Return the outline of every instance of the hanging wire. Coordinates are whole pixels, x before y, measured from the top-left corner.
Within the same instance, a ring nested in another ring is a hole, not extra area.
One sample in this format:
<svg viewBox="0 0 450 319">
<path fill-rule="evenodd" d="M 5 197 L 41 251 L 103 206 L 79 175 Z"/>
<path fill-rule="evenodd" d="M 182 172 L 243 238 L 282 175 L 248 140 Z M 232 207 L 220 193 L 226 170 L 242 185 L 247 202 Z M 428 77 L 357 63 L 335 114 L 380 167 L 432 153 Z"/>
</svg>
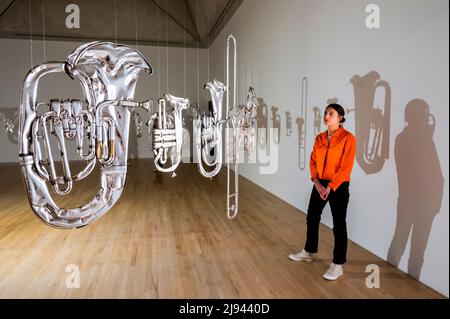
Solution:
<svg viewBox="0 0 450 319">
<path fill-rule="evenodd" d="M 199 54 L 200 36 L 199 39 L 197 41 L 197 102 L 200 107 L 200 75 L 199 58 Z M 196 1 L 196 9 L 197 21 L 199 21 L 199 12 L 198 1 Z"/>
<path fill-rule="evenodd" d="M 208 82 L 210 79 L 210 35 L 208 31 L 207 38 L 207 67 L 208 73 L 207 71 L 208 77 Z M 211 16 L 207 15 L 207 20 L 208 30 L 210 30 L 210 17 Z"/>
<path fill-rule="evenodd" d="M 31 12 L 32 12 L 31 4 L 31 0 L 29 0 L 29 30 L 30 48 L 30 68 L 33 72 L 34 68 L 33 57 L 33 46 L 32 29 L 32 16 Z"/>
<path fill-rule="evenodd" d="M 138 25 L 137 8 L 137 0 L 134 0 L 134 4 L 135 26 L 135 42 L 136 48 L 138 51 Z"/>
<path fill-rule="evenodd" d="M 115 41 L 116 45 L 118 44 L 117 33 L 117 11 L 116 0 L 114 0 L 114 16 L 115 32 Z"/>
<path fill-rule="evenodd" d="M 169 93 L 169 19 L 166 13 L 166 45 L 167 43 L 166 50 L 166 72 L 167 76 L 166 81 L 167 81 L 166 86 L 166 93 Z M 166 6 L 166 10 L 168 9 L 167 0 L 165 2 Z"/>
<path fill-rule="evenodd" d="M 160 73 L 161 75 L 160 68 L 160 9 L 158 5 L 157 8 L 157 61 L 158 69 L 157 67 L 158 77 L 158 98 L 161 97 L 161 88 Z"/>
<path fill-rule="evenodd" d="M 42 0 L 42 19 L 43 31 L 42 29 L 43 35 L 43 53 L 44 63 L 46 60 L 46 44 L 45 27 L 45 0 Z"/>
<path fill-rule="evenodd" d="M 187 89 L 186 82 L 187 82 L 186 75 L 186 1 L 187 0 L 183 1 L 183 18 L 184 22 L 183 35 L 183 58 L 184 78 L 184 96 L 185 98 L 187 93 Z"/>
</svg>

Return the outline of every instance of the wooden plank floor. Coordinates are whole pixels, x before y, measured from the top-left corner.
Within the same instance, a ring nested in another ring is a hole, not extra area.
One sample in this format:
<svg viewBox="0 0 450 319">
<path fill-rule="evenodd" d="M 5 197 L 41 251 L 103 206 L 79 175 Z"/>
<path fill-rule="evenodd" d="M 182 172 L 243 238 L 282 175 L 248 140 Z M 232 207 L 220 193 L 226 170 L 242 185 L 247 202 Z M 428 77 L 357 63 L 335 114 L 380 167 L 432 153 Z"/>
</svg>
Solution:
<svg viewBox="0 0 450 319">
<path fill-rule="evenodd" d="M 305 216 L 301 212 L 245 179 L 241 179 L 241 209 L 237 220 L 228 221 L 225 211 L 225 174 L 213 180 L 201 178 L 194 164 L 185 164 L 181 166 L 175 179 L 155 173 L 150 159 L 130 162 L 126 188 L 117 205 L 93 225 L 77 230 L 61 230 L 50 228 L 39 221 L 30 210 L 22 183 L 18 165 L 0 165 L 0 298 L 439 298 L 443 297 L 355 244 L 349 245 L 349 262 L 345 267 L 345 275 L 337 282 L 327 282 L 321 278 L 329 263 L 332 249 L 332 232 L 326 227 L 321 228 L 321 250 L 315 263 L 295 263 L 288 260 L 287 255 L 301 247 L 305 238 Z M 97 192 L 98 176 L 94 175 L 76 186 L 74 192 L 60 201 L 61 205 L 73 207 L 89 200 Z M 381 289 L 368 289 L 365 285 L 367 264 L 378 264 L 381 269 Z M 64 285 L 68 275 L 65 271 L 67 264 L 77 264 L 80 270 L 80 289 L 69 289 Z"/>
</svg>

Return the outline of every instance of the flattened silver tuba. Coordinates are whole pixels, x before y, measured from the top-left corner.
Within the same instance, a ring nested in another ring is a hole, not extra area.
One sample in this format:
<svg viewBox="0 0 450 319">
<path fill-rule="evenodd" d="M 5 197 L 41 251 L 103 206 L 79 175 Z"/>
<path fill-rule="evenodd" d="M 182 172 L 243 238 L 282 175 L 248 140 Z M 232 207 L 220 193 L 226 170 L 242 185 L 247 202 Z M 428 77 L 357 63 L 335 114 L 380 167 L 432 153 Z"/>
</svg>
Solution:
<svg viewBox="0 0 450 319">
<path fill-rule="evenodd" d="M 53 62 L 42 64 L 31 70 L 25 78 L 20 108 L 19 147 L 19 159 L 29 201 L 32 211 L 45 223 L 56 228 L 79 228 L 87 225 L 104 215 L 116 202 L 121 196 L 126 180 L 128 142 L 131 111 L 136 107 L 150 108 L 150 101 L 141 103 L 133 101 L 136 84 L 140 70 L 152 74 L 152 68 L 146 59 L 137 51 L 127 46 L 98 41 L 83 45 L 70 54 L 65 62 Z M 38 103 L 37 94 L 39 81 L 51 73 L 64 73 L 80 82 L 84 93 L 85 101 L 71 100 L 54 100 Z M 100 188 L 97 194 L 91 201 L 80 207 L 74 208 L 59 208 L 52 197 L 48 185 L 60 196 L 70 193 L 74 182 L 86 178 L 93 170 L 98 161 L 100 168 Z M 86 167 L 76 174 L 71 171 L 65 140 L 76 140 L 78 157 L 86 162 Z M 56 138 L 62 161 L 62 176 L 57 176 L 50 140 L 51 135 Z M 44 104 L 49 110 L 43 114 L 38 114 L 37 107 Z"/>
<path fill-rule="evenodd" d="M 205 89 L 210 92 L 212 104 L 212 110 L 207 113 L 203 113 L 199 115 L 200 117 L 195 129 L 199 133 L 196 147 L 198 163 L 198 168 L 200 172 L 204 177 L 209 178 L 215 177 L 220 171 L 223 165 L 222 146 L 222 130 L 223 124 L 227 121 L 222 118 L 223 100 L 224 95 L 227 90 L 226 86 L 219 81 L 214 80 L 205 84 Z"/>
</svg>

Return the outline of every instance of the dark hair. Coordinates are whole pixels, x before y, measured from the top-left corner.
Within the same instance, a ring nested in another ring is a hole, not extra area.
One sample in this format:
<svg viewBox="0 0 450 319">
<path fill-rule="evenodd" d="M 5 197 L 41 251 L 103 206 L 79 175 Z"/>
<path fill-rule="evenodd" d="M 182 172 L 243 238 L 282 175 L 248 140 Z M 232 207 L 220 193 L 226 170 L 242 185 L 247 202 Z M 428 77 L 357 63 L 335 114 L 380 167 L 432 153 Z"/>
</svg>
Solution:
<svg viewBox="0 0 450 319">
<path fill-rule="evenodd" d="M 346 121 L 345 116 L 345 111 L 343 107 L 341 105 L 337 104 L 334 103 L 327 106 L 326 111 L 328 108 L 332 108 L 339 114 L 337 115 L 342 116 L 342 118 L 340 122 L 341 125 Z"/>
</svg>

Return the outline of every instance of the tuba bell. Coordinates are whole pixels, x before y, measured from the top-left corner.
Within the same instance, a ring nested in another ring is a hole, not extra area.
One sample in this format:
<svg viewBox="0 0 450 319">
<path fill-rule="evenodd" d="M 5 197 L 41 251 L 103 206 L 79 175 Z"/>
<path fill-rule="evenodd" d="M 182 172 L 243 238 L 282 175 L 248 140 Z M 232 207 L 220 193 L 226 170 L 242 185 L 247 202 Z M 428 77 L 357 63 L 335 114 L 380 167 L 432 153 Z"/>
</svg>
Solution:
<svg viewBox="0 0 450 319">
<path fill-rule="evenodd" d="M 136 84 L 140 70 L 152 74 L 152 68 L 146 59 L 137 51 L 127 46 L 105 42 L 95 41 L 81 46 L 68 56 L 65 62 L 51 62 L 40 65 L 32 69 L 25 78 L 20 108 L 19 133 L 19 160 L 29 202 L 34 214 L 48 225 L 58 228 L 78 228 L 88 225 L 102 216 L 115 204 L 122 194 L 126 178 L 128 141 L 131 112 L 136 107 L 149 108 L 149 101 L 140 103 L 133 101 Z M 77 79 L 81 84 L 85 100 L 52 100 L 48 102 L 37 102 L 38 82 L 44 77 L 54 73 L 65 73 L 73 79 Z M 92 172 L 98 162 L 100 169 L 100 188 L 97 194 L 91 201 L 80 207 L 74 208 L 63 208 L 58 206 L 53 199 L 48 186 L 58 195 L 70 194 L 74 182 L 84 179 Z M 78 157 L 85 161 L 85 167 L 75 175 L 70 166 L 66 142 L 75 139 Z M 50 139 L 51 136 L 55 138 L 60 152 L 62 163 L 62 176 L 57 176 Z M 47 110 L 44 114 L 38 113 L 38 106 L 45 106 Z"/>
<path fill-rule="evenodd" d="M 377 72 L 373 71 L 363 76 L 356 75 L 350 80 L 354 88 L 355 100 L 355 109 L 350 111 L 355 111 L 355 127 L 357 139 L 357 144 L 356 159 L 361 168 L 368 174 L 373 174 L 380 171 L 389 157 L 390 124 L 391 108 L 391 88 L 387 81 L 380 80 L 380 76 Z M 376 91 L 379 87 L 384 89 L 384 107 L 381 109 L 374 105 Z"/>
</svg>

